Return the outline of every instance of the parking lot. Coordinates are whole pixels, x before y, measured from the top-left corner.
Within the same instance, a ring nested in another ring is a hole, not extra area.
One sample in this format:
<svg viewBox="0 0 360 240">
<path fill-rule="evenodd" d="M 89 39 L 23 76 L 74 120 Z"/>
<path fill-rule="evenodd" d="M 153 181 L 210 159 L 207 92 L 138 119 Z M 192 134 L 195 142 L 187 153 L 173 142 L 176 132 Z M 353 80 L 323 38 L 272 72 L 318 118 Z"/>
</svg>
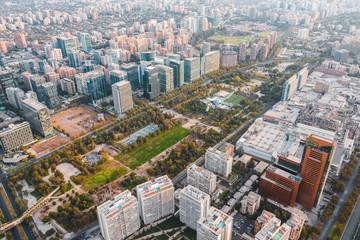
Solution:
<svg viewBox="0 0 360 240">
<path fill-rule="evenodd" d="M 254 227 L 254 221 L 251 220 L 246 218 L 246 217 L 241 214 L 237 213 L 234 217 L 233 232 L 233 238 L 237 240 L 246 240 L 246 238 L 242 237 L 243 232 L 251 237 L 255 237 L 254 236 L 251 232 Z"/>
</svg>

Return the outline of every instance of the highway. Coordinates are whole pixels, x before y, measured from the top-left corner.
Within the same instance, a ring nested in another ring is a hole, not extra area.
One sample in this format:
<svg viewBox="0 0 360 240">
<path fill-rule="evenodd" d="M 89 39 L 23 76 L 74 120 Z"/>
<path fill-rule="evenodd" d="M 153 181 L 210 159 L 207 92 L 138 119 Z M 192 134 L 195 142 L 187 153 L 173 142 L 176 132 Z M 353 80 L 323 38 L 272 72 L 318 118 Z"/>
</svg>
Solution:
<svg viewBox="0 0 360 240">
<path fill-rule="evenodd" d="M 360 206 L 360 196 L 357 201 L 345 228 L 341 237 L 340 240 L 350 240 L 356 230 L 357 224 L 360 217 L 360 210 L 359 212 Z M 356 234 L 359 238 L 354 238 L 356 239 L 360 239 L 360 235 L 359 230 L 358 228 Z"/>
<path fill-rule="evenodd" d="M 360 162 L 360 160 L 356 165 L 354 169 L 353 173 L 349 181 L 346 185 L 345 190 L 339 197 L 339 199 L 338 203 L 329 219 L 324 225 L 321 229 L 322 231 L 318 238 L 319 239 L 326 239 L 328 238 L 343 207 L 344 203 L 348 198 L 353 187 L 354 187 L 355 181 L 356 178 L 359 172 Z M 354 210 L 355 209 L 359 210 L 355 206 Z M 356 225 L 357 221 L 353 223 Z M 353 233 L 352 231 L 351 234 Z"/>
</svg>

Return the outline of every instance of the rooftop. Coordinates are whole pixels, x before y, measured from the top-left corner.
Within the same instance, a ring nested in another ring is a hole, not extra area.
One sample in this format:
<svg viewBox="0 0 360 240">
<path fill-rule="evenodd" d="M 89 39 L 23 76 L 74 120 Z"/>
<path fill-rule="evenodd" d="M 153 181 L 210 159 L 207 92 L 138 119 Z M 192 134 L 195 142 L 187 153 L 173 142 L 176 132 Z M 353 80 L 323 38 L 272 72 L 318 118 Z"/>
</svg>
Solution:
<svg viewBox="0 0 360 240">
<path fill-rule="evenodd" d="M 113 199 L 107 201 L 98 207 L 98 211 L 100 214 L 104 214 L 106 217 L 110 217 L 120 211 L 121 211 L 130 205 L 134 203 L 138 204 L 137 203 L 137 200 L 135 196 L 131 195 L 131 191 L 127 190 L 118 195 Z"/>
<path fill-rule="evenodd" d="M 219 235 L 220 234 L 222 229 L 224 228 L 226 223 L 228 224 L 231 219 L 232 218 L 220 210 L 216 209 L 215 207 L 211 207 L 208 211 L 207 217 L 199 219 L 199 223 L 203 225 L 209 229 L 212 232 L 217 235 Z"/>
<path fill-rule="evenodd" d="M 182 190 L 180 194 L 184 194 L 198 201 L 205 199 L 210 199 L 210 196 L 207 194 L 203 192 L 197 188 L 190 185 L 189 185 L 182 189 Z"/>
<path fill-rule="evenodd" d="M 138 190 L 136 191 L 142 195 L 148 196 L 150 194 L 155 193 L 162 190 L 166 189 L 170 187 L 173 188 L 173 184 L 170 178 L 166 175 L 157 178 L 153 181 L 149 181 L 145 183 L 138 185 L 136 189 Z"/>
</svg>

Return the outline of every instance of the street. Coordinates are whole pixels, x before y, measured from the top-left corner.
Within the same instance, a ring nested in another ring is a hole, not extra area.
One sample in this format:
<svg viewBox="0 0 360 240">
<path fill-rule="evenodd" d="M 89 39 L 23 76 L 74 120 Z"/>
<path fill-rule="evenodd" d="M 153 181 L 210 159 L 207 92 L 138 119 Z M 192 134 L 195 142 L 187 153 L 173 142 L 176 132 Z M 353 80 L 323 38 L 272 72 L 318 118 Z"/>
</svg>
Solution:
<svg viewBox="0 0 360 240">
<path fill-rule="evenodd" d="M 340 240 L 350 240 L 352 236 L 356 229 L 358 221 L 360 217 L 360 210 L 359 212 L 360 206 L 360 197 L 359 197 L 354 207 L 351 215 L 349 219 L 341 237 Z M 354 239 L 360 239 L 360 235 L 359 231 L 357 231 L 357 237 L 359 237 Z"/>
</svg>

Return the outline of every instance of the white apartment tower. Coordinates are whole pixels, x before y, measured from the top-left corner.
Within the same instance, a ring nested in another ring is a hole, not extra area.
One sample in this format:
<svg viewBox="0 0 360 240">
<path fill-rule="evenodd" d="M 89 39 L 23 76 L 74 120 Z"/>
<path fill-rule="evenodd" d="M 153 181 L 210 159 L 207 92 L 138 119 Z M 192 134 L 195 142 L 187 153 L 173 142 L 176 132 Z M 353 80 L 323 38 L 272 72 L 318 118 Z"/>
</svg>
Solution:
<svg viewBox="0 0 360 240">
<path fill-rule="evenodd" d="M 170 178 L 166 175 L 161 177 L 157 178 L 153 181 L 149 181 L 145 183 L 138 185 L 136 189 L 140 210 L 140 215 L 145 225 L 146 224 L 153 223 L 159 219 L 174 213 L 175 208 L 174 203 L 174 187 L 172 182 Z"/>
<path fill-rule="evenodd" d="M 221 151 L 214 148 L 210 148 L 206 151 L 205 158 L 205 168 L 213 172 L 221 175 L 225 177 L 228 177 L 232 170 L 233 157 Z"/>
<path fill-rule="evenodd" d="M 131 86 L 129 81 L 124 80 L 116 83 L 112 85 L 112 91 L 115 111 L 119 114 L 123 113 L 133 108 L 133 100 Z"/>
<path fill-rule="evenodd" d="M 204 192 L 211 195 L 214 191 L 216 188 L 216 182 L 217 176 L 212 172 L 208 170 L 193 164 L 187 170 L 187 183 L 193 186 L 194 186 Z"/>
<path fill-rule="evenodd" d="M 184 223 L 189 227 L 195 230 L 197 229 L 197 221 L 201 218 L 207 217 L 207 212 L 209 208 L 210 204 L 210 196 L 207 194 L 201 191 L 197 188 L 189 185 L 180 191 L 180 221 Z"/>
<path fill-rule="evenodd" d="M 232 238 L 233 218 L 221 211 L 213 207 L 208 210 L 208 213 L 206 217 L 202 218 L 198 221 L 197 232 L 197 240 L 231 240 Z"/>
<path fill-rule="evenodd" d="M 104 203 L 97 208 L 98 219 L 99 221 L 102 234 L 105 240 L 120 240 L 124 239 L 135 232 L 140 228 L 140 220 L 138 208 L 138 202 L 135 196 L 134 197 L 128 189 L 120 194 L 115 197 L 115 198 Z"/>
</svg>

